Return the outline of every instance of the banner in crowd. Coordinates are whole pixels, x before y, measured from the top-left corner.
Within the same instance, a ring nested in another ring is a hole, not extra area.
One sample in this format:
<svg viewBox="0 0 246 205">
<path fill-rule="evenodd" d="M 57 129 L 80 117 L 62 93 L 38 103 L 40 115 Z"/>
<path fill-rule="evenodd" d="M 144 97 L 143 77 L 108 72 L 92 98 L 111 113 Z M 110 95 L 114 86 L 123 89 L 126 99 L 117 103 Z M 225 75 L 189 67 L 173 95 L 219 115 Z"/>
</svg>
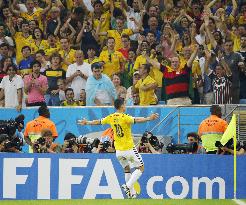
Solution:
<svg viewBox="0 0 246 205">
<path fill-rule="evenodd" d="M 20 200 L 43 199 L 94 199 L 103 198 L 124 199 L 124 194 L 120 187 L 124 183 L 124 176 L 123 171 L 114 154 L 12 154 L 4 153 L 0 155 L 0 199 L 16 199 Z M 145 170 L 142 176 L 139 180 L 140 187 L 139 189 L 140 193 L 139 198 L 147 198 L 160 199 L 169 198 L 176 199 L 191 198 L 195 199 L 200 198 L 205 198 L 209 199 L 214 198 L 233 198 L 233 156 L 209 155 L 162 155 L 146 154 L 142 156 L 145 163 Z M 238 157 L 237 178 L 237 198 L 246 198 L 246 174 L 245 169 L 246 161 L 246 157 Z"/>
<path fill-rule="evenodd" d="M 144 123 L 138 124 L 133 125 L 132 129 L 132 133 L 140 135 L 144 133 L 144 131 L 149 131 L 169 114 L 168 118 L 162 123 L 153 130 L 153 135 L 169 136 L 173 136 L 173 142 L 178 142 L 177 135 L 180 134 L 180 142 L 186 142 L 186 134 L 189 132 L 197 132 L 199 123 L 208 116 L 210 115 L 209 108 L 207 107 L 183 107 L 175 110 L 175 107 L 151 106 L 149 107 L 131 107 L 127 108 L 127 113 L 133 116 L 140 117 L 146 117 L 153 113 L 157 112 L 161 116 L 157 120 Z M 65 108 L 58 107 L 54 108 L 50 108 L 51 119 L 56 125 L 58 133 L 58 138 L 56 142 L 63 143 L 64 136 L 66 132 L 71 132 L 78 136 L 79 135 L 91 134 L 104 131 L 109 127 L 107 125 L 101 126 L 81 126 L 76 124 L 77 120 L 84 118 L 89 120 L 100 119 L 115 111 L 113 107 L 95 107 Z M 34 119 L 38 117 L 38 113 L 37 108 L 27 108 L 22 110 L 22 112 L 25 116 L 25 123 Z M 0 110 L 0 119 L 6 119 L 14 118 L 19 114 L 15 109 L 5 108 Z M 180 130 L 178 130 L 178 124 L 180 124 Z M 178 119 L 178 113 L 181 116 Z M 175 111 L 174 112 L 170 114 L 171 111 Z"/>
</svg>

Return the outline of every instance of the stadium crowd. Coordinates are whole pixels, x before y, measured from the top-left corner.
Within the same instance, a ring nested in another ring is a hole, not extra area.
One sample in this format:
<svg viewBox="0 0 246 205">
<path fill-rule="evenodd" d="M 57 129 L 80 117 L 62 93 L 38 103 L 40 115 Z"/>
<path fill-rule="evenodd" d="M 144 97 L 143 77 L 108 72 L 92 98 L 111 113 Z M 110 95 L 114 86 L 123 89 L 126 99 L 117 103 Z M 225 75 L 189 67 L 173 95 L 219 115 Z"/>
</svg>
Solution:
<svg viewBox="0 0 246 205">
<path fill-rule="evenodd" d="M 232 104 L 246 103 L 246 14 L 246 3 L 242 0 L 136 0 L 70 0 L 0 0 L 0 12 L 0 106 L 13 107 L 19 110 L 26 106 L 39 106 L 45 104 L 49 106 L 76 106 L 111 105 L 116 98 L 124 98 L 128 105 L 149 105 L 166 104 L 170 105 L 211 104 Z"/>
</svg>

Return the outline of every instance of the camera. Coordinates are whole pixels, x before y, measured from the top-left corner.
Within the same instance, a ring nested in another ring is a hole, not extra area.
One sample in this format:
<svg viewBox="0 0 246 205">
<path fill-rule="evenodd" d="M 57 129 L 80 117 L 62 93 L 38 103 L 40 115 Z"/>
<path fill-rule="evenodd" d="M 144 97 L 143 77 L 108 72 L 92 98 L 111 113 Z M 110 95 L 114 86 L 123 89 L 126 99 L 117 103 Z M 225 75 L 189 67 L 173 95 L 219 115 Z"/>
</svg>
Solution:
<svg viewBox="0 0 246 205">
<path fill-rule="evenodd" d="M 24 127 L 24 119 L 25 119 L 24 115 L 20 114 L 22 115 L 17 116 L 13 121 L 13 119 L 7 120 L 0 120 L 0 134 L 5 134 L 9 136 L 10 137 L 11 137 L 15 135 L 16 129 L 23 129 Z"/>
<path fill-rule="evenodd" d="M 22 147 L 24 143 L 23 144 L 23 139 L 20 138 L 14 135 L 11 137 L 6 134 L 0 134 L 0 139 L 1 143 L 4 142 L 3 145 L 3 149 L 0 151 L 5 152 L 17 152 L 22 150 Z"/>
<path fill-rule="evenodd" d="M 166 148 L 166 149 L 168 152 L 169 153 L 176 154 L 193 153 L 197 151 L 198 147 L 198 143 L 197 142 L 194 142 L 190 143 L 180 144 L 176 144 L 170 143 Z"/>
<path fill-rule="evenodd" d="M 164 145 L 163 143 L 159 141 L 157 137 L 153 135 L 153 133 L 149 131 L 145 131 L 143 134 L 142 138 L 141 136 L 141 141 L 140 145 L 143 146 L 144 146 L 144 143 L 150 143 L 152 147 L 156 150 L 162 149 Z"/>
<path fill-rule="evenodd" d="M 40 153 L 44 153 L 48 150 L 46 149 L 47 147 L 44 148 L 44 145 L 46 145 L 46 139 L 43 137 L 41 137 L 37 139 L 34 145 L 34 149 L 35 151 L 33 152 Z"/>
<path fill-rule="evenodd" d="M 74 153 L 74 147 L 75 145 L 78 149 L 80 153 L 91 153 L 94 147 L 97 147 L 99 143 L 99 139 L 88 138 L 83 136 L 76 137 L 75 135 L 71 133 L 67 133 L 64 139 L 68 144 L 66 146 L 64 152 L 67 153 Z"/>
</svg>

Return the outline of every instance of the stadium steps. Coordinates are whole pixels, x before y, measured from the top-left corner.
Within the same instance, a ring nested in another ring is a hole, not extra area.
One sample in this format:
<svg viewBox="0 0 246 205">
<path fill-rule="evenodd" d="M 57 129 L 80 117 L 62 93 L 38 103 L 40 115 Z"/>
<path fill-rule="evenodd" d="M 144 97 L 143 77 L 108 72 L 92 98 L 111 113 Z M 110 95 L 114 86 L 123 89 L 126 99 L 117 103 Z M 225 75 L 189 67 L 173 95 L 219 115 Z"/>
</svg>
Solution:
<svg viewBox="0 0 246 205">
<path fill-rule="evenodd" d="M 235 111 L 232 113 L 237 115 L 237 130 L 236 128 L 237 134 L 237 139 L 240 141 L 246 142 L 246 111 L 245 109 L 242 109 Z"/>
</svg>

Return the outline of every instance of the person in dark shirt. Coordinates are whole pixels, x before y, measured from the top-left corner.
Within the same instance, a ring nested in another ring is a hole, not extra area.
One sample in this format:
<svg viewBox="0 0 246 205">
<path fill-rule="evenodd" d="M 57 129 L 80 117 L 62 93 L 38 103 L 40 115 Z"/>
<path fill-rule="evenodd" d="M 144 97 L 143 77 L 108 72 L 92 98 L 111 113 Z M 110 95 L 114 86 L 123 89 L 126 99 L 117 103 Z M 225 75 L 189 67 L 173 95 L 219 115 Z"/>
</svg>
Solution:
<svg viewBox="0 0 246 205">
<path fill-rule="evenodd" d="M 240 89 L 240 93 L 239 96 L 240 100 L 239 103 L 242 104 L 246 104 L 246 66 L 242 66 L 239 70 Z M 237 53 L 240 53 L 244 59 L 244 65 L 246 65 L 246 35 L 242 35 L 240 40 L 241 42 L 241 48 L 239 52 Z"/>
<path fill-rule="evenodd" d="M 59 89 L 57 83 L 58 79 L 60 78 L 64 79 L 66 78 L 66 74 L 64 70 L 61 67 L 62 58 L 61 57 L 58 53 L 53 53 L 50 58 L 51 64 L 51 66 L 46 70 L 45 70 L 44 74 L 47 78 L 48 82 L 48 89 L 45 96 L 45 101 L 48 107 L 49 106 L 59 106 L 60 104 L 59 93 Z"/>
</svg>

